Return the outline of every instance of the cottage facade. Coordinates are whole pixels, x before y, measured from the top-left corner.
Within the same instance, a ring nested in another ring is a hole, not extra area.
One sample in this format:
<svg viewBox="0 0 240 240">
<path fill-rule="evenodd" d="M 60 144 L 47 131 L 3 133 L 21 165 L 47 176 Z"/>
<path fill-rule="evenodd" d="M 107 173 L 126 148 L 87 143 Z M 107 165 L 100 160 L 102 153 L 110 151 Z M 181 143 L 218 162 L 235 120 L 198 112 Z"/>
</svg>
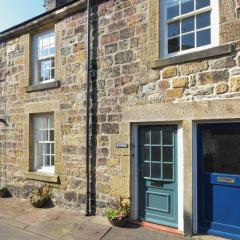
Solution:
<svg viewBox="0 0 240 240">
<path fill-rule="evenodd" d="M 109 199 L 119 196 L 130 200 L 132 220 L 141 220 L 171 227 L 189 235 L 200 232 L 240 239 L 239 208 L 240 192 L 239 184 L 240 102 L 240 37 L 239 0 L 165 0 L 110 0 L 92 2 L 91 11 L 91 32 L 90 147 L 90 205 L 92 213 L 103 214 L 108 204 Z M 85 0 L 74 1 L 46 1 L 48 11 L 40 16 L 0 33 L 0 120 L 0 138 L 1 184 L 6 185 L 14 196 L 27 198 L 32 189 L 45 183 L 51 184 L 54 188 L 52 197 L 57 205 L 78 208 L 85 211 L 86 201 L 86 136 L 87 36 L 87 12 Z"/>
</svg>

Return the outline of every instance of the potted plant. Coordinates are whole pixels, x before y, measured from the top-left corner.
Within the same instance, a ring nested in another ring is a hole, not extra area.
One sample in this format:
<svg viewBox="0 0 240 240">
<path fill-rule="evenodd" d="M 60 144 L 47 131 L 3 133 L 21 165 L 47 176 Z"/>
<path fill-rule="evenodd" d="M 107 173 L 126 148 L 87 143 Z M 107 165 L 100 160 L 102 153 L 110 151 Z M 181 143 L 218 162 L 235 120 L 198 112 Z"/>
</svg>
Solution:
<svg viewBox="0 0 240 240">
<path fill-rule="evenodd" d="M 111 208 L 108 209 L 106 213 L 106 215 L 110 223 L 114 226 L 123 227 L 127 224 L 129 216 L 130 216 L 130 210 L 129 205 L 127 200 L 123 200 L 121 197 L 120 199 L 116 199 L 111 201 L 110 206 L 111 204 Z"/>
<path fill-rule="evenodd" d="M 5 187 L 0 187 L 0 198 L 1 198 L 5 197 L 7 192 L 7 188 Z"/>
<path fill-rule="evenodd" d="M 30 201 L 33 206 L 37 208 L 40 208 L 44 206 L 51 198 L 51 191 L 52 191 L 51 187 L 45 185 L 33 190 L 30 196 Z"/>
</svg>

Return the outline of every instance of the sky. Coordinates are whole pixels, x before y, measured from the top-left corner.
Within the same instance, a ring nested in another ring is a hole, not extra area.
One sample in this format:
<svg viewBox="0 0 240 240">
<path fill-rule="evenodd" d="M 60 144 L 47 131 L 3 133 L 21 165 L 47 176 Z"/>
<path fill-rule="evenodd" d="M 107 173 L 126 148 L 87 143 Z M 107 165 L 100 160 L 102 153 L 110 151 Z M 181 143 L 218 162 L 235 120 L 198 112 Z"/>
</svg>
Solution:
<svg viewBox="0 0 240 240">
<path fill-rule="evenodd" d="M 31 18 L 45 12 L 45 10 L 43 6 L 44 2 L 44 0 L 0 0 L 0 32 Z"/>
</svg>

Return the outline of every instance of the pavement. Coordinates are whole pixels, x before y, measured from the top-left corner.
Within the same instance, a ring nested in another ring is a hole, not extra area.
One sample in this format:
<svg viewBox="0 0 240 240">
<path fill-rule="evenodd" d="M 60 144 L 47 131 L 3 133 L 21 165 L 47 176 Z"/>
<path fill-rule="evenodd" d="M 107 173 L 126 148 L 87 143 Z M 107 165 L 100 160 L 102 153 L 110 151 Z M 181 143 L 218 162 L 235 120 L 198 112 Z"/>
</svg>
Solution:
<svg viewBox="0 0 240 240">
<path fill-rule="evenodd" d="M 134 224 L 130 224 L 125 228 L 112 227 L 105 218 L 98 216 L 87 217 L 77 210 L 68 209 L 57 207 L 51 207 L 39 209 L 32 207 L 28 200 L 22 200 L 11 198 L 0 198 L 0 240 L 143 240 L 147 239 L 150 240 L 186 240 L 184 239 L 190 240 L 190 237 L 179 236 L 165 233 L 144 228 Z M 193 239 L 200 240 L 217 240 L 221 238 L 218 238 L 207 236 L 198 236 Z"/>
</svg>

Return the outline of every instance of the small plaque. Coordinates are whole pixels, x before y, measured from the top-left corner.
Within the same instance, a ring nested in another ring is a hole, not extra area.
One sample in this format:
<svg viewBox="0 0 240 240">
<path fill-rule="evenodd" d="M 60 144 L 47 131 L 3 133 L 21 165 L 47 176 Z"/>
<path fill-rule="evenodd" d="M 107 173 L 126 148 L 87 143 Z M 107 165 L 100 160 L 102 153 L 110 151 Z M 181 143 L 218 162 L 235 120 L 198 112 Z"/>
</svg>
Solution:
<svg viewBox="0 0 240 240">
<path fill-rule="evenodd" d="M 217 179 L 218 182 L 226 183 L 230 183 L 231 184 L 235 183 L 235 179 L 233 178 L 219 177 Z"/>
<path fill-rule="evenodd" d="M 121 144 L 116 144 L 116 148 L 128 148 L 128 144 L 120 143 Z"/>
</svg>

